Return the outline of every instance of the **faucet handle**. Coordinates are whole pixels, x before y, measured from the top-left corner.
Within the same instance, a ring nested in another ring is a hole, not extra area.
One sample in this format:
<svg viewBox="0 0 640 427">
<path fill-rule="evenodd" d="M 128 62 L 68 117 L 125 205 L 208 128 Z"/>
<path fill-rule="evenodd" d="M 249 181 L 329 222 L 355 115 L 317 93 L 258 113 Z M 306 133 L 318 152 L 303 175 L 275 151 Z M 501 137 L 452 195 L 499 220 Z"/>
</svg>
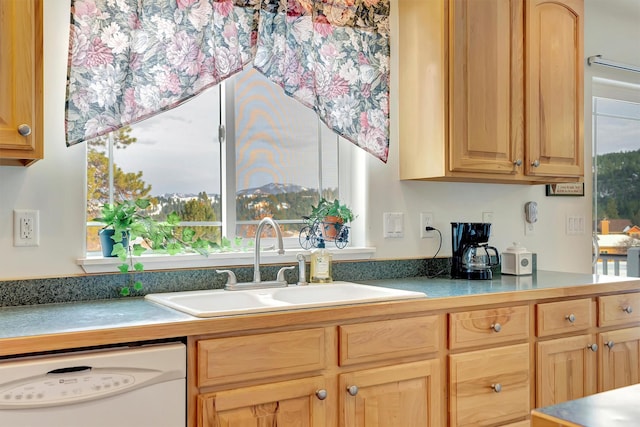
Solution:
<svg viewBox="0 0 640 427">
<path fill-rule="evenodd" d="M 235 274 L 233 271 L 229 270 L 214 270 L 219 274 L 227 273 L 228 276 L 227 285 L 232 285 L 237 283 L 237 279 Z"/>
<path fill-rule="evenodd" d="M 296 267 L 292 266 L 287 266 L 289 267 L 284 267 L 280 268 L 277 274 L 276 281 L 285 282 L 286 282 L 286 279 L 284 277 L 285 271 L 294 269 Z"/>
</svg>

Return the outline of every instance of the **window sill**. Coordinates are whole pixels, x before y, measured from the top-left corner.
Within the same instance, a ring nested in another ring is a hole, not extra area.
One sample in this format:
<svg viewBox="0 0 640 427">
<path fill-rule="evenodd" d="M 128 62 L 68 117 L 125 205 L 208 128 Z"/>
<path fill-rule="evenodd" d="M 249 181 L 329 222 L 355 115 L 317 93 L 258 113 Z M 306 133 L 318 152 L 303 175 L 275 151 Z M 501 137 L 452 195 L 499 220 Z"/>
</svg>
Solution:
<svg viewBox="0 0 640 427">
<path fill-rule="evenodd" d="M 170 270 L 192 268 L 224 267 L 237 266 L 253 266 L 254 256 L 252 251 L 246 252 L 234 252 L 210 254 L 207 258 L 198 254 L 164 255 L 145 255 L 138 257 L 134 257 L 134 262 L 143 262 L 145 271 Z M 123 263 L 117 258 L 111 258 L 99 256 L 89 256 L 77 260 L 77 264 L 81 266 L 86 273 L 90 274 L 119 272 L 117 266 Z M 375 248 L 365 247 L 347 247 L 349 248 L 330 250 L 335 261 L 350 261 L 371 259 L 375 252 Z M 260 257 L 261 265 L 289 263 L 296 264 L 296 254 L 303 253 L 308 258 L 311 252 L 307 250 L 296 250 L 288 249 L 282 256 L 273 251 L 261 252 Z"/>
</svg>

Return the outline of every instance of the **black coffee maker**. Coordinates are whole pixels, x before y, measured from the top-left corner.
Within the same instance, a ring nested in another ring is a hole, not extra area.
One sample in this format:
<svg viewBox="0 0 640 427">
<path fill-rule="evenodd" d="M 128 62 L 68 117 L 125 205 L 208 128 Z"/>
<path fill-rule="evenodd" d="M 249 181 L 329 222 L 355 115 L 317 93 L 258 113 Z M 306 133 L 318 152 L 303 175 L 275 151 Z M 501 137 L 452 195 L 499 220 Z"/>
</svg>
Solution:
<svg viewBox="0 0 640 427">
<path fill-rule="evenodd" d="M 491 268 L 498 265 L 500 261 L 498 252 L 496 248 L 488 245 L 491 223 L 468 223 L 452 222 L 452 250 L 453 254 L 451 274 L 452 278 L 488 280 L 492 278 L 492 273 Z"/>
</svg>

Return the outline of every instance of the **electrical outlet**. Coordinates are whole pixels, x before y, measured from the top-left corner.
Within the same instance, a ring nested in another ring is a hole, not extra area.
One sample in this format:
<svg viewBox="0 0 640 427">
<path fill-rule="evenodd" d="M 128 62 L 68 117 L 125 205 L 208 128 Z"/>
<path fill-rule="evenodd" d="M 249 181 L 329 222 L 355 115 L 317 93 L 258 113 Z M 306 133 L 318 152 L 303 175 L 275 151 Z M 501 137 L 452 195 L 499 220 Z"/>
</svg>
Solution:
<svg viewBox="0 0 640 427">
<path fill-rule="evenodd" d="M 420 214 L 420 238 L 434 238 L 434 231 L 427 231 L 425 227 L 433 227 L 433 213 L 428 212 L 424 212 Z"/>
<path fill-rule="evenodd" d="M 39 246 L 39 210 L 20 210 L 16 209 L 14 212 L 14 246 Z"/>
<path fill-rule="evenodd" d="M 530 223 L 526 221 L 524 222 L 525 228 L 525 235 L 526 235 L 530 236 L 535 234 L 535 223 Z"/>
</svg>

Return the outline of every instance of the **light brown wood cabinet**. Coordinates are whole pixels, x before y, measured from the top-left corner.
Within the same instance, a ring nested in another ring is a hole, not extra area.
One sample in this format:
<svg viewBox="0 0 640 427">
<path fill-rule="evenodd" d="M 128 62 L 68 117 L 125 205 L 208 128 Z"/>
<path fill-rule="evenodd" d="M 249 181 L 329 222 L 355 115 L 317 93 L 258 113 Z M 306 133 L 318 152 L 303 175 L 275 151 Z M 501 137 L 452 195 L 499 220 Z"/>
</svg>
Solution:
<svg viewBox="0 0 640 427">
<path fill-rule="evenodd" d="M 640 320 L 640 314 L 634 311 L 634 307 L 640 307 L 640 293 L 629 293 L 597 297 L 597 305 L 594 299 L 580 299 L 541 304 L 537 304 L 537 335 L 542 338 L 557 335 L 562 337 L 537 342 L 537 373 L 536 406 L 541 407 L 579 398 L 595 393 L 630 385 L 640 382 L 640 327 L 636 326 Z"/>
<path fill-rule="evenodd" d="M 451 308 L 445 304 L 433 311 L 380 316 L 370 319 L 344 317 L 322 325 L 287 324 L 279 327 L 189 337 L 189 427 L 203 427 L 225 425 L 256 427 L 264 425 L 342 427 L 446 427 L 479 426 L 524 427 L 529 425 L 531 409 L 563 402 L 606 390 L 640 382 L 640 292 L 614 293 L 604 294 L 583 293 L 581 297 L 561 295 L 545 299 L 523 299 L 495 304 L 490 296 L 480 296 L 472 303 Z"/>
<path fill-rule="evenodd" d="M 449 369 L 449 427 L 476 426 L 492 426 L 510 423 L 528 416 L 531 408 L 531 382 L 529 305 L 521 305 L 449 313 L 449 350 L 464 349 L 464 352 L 448 355 Z"/>
<path fill-rule="evenodd" d="M 440 369 L 438 360 L 431 360 L 357 371 L 340 375 L 339 387 L 341 408 L 339 427 L 377 427 L 392 426 L 415 427 L 434 427 L 441 426 L 441 402 Z"/>
<path fill-rule="evenodd" d="M 488 0 L 480 1 L 458 0 L 399 0 L 399 50 L 400 94 L 399 135 L 401 179 L 414 179 L 530 183 L 576 181 L 583 177 L 583 60 L 583 0 L 552 1 L 544 0 Z"/>
<path fill-rule="evenodd" d="M 491 426 L 528 416 L 530 409 L 530 385 L 529 344 L 526 343 L 451 355 L 449 360 L 450 378 L 449 402 L 450 412 L 449 425 L 453 427 L 474 426 Z"/>
<path fill-rule="evenodd" d="M 322 427 L 377 427 L 401 425 L 408 427 L 441 427 L 443 422 L 441 361 L 436 358 L 443 341 L 442 316 L 432 315 L 365 322 L 297 330 L 260 333 L 239 336 L 190 338 L 189 348 L 195 369 L 190 373 L 195 385 L 191 390 L 190 424 L 199 427 L 226 425 L 241 425 L 247 427 L 270 425 Z"/>
<path fill-rule="evenodd" d="M 634 293 L 604 296 L 598 297 L 599 315 L 599 326 L 603 327 L 614 326 L 623 328 L 606 331 L 598 334 L 598 344 L 601 349 L 598 360 L 598 391 L 601 392 L 617 388 L 640 383 L 640 326 L 624 328 L 640 322 L 640 293 Z"/>
<path fill-rule="evenodd" d="M 597 377 L 596 373 L 597 359 L 597 353 L 596 340 L 594 334 L 583 334 L 575 336 L 565 337 L 537 343 L 536 384 L 536 407 L 543 407 L 579 398 L 595 393 L 597 389 Z"/>
<path fill-rule="evenodd" d="M 597 391 L 596 371 L 598 346 L 595 335 L 587 332 L 596 326 L 596 302 L 592 297 L 573 300 L 536 304 L 536 335 L 541 338 L 562 336 L 562 338 L 536 342 L 536 407 L 546 406 L 586 396 Z"/>
<path fill-rule="evenodd" d="M 0 74 L 0 165 L 29 165 L 43 157 L 43 59 L 42 0 L 0 0 Z"/>
</svg>

